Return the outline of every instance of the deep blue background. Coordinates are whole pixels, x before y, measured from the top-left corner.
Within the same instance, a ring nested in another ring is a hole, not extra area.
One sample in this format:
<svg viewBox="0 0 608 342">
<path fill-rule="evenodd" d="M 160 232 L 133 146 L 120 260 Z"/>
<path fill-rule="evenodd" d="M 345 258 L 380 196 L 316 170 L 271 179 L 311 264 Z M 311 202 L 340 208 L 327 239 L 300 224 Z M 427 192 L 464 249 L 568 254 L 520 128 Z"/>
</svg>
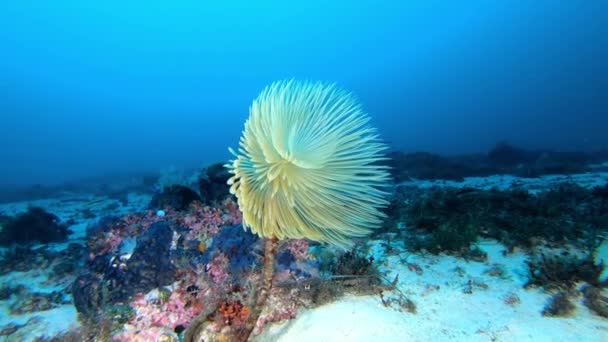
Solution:
<svg viewBox="0 0 608 342">
<path fill-rule="evenodd" d="M 19 0 L 0 3 L 0 183 L 43 183 L 108 173 L 159 169 L 169 165 L 194 166 L 228 158 L 227 146 L 236 147 L 251 101 L 271 81 L 287 78 L 333 81 L 357 93 L 384 137 L 399 149 L 453 153 L 485 151 L 500 139 L 528 147 L 591 148 L 608 147 L 608 65 L 608 0 L 468 1 L 458 2 L 433 0 L 347 1 L 219 1 L 39 1 Z"/>
</svg>

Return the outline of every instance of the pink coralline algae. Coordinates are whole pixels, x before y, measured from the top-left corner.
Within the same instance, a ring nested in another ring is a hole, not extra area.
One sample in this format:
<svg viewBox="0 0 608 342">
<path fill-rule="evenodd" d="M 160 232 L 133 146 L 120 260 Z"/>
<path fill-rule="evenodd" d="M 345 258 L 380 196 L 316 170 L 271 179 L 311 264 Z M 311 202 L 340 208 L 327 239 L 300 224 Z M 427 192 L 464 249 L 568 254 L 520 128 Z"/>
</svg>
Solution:
<svg viewBox="0 0 608 342">
<path fill-rule="evenodd" d="M 298 298 L 297 291 L 293 290 L 288 293 L 280 293 L 281 291 L 275 288 L 273 289 L 266 305 L 266 309 L 258 320 L 254 329 L 253 334 L 256 335 L 262 332 L 264 328 L 268 323 L 277 322 L 293 319 L 297 316 L 299 299 Z"/>
<path fill-rule="evenodd" d="M 308 260 L 308 256 L 309 246 L 308 241 L 304 239 L 301 239 L 297 240 L 292 240 L 287 242 L 287 248 L 291 253 L 297 261 L 303 261 Z"/>
<path fill-rule="evenodd" d="M 176 215 L 174 211 L 170 211 L 163 217 L 157 216 L 153 211 L 146 211 L 140 213 L 128 215 L 121 218 L 115 222 L 105 230 L 95 234 L 89 237 L 87 243 L 89 250 L 89 260 L 93 260 L 96 256 L 104 255 L 117 251 L 123 240 L 136 236 L 148 230 L 151 225 L 159 221 L 164 220 L 173 219 Z"/>
<path fill-rule="evenodd" d="M 183 218 L 183 223 L 191 229 L 187 236 L 187 239 L 192 240 L 201 240 L 207 237 L 212 236 L 217 234 L 223 222 L 221 216 L 221 211 L 206 207 L 202 211 L 197 213 L 188 215 Z"/>
<path fill-rule="evenodd" d="M 223 202 L 221 209 L 203 205 L 199 202 L 192 202 L 190 209 L 186 215 L 180 218 L 182 224 L 183 224 L 191 229 L 186 238 L 190 240 L 204 240 L 218 234 L 222 226 L 229 225 L 233 225 L 241 222 L 241 215 L 235 203 L 229 199 Z"/>
<path fill-rule="evenodd" d="M 171 293 L 171 295 L 164 301 L 159 298 L 148 299 L 142 294 L 138 295 L 130 304 L 135 311 L 135 315 L 125 327 L 123 331 L 114 338 L 115 341 L 157 341 L 157 338 L 171 334 L 177 326 L 187 327 L 190 323 L 202 310 L 202 305 L 191 294 L 178 290 Z"/>
<path fill-rule="evenodd" d="M 229 277 L 228 271 L 229 261 L 227 257 L 220 253 L 215 256 L 211 262 L 206 265 L 206 270 L 212 280 L 216 283 L 222 283 L 226 281 Z"/>
<path fill-rule="evenodd" d="M 233 200 L 229 198 L 222 202 L 222 206 L 224 211 L 224 221 L 229 223 L 232 225 L 237 225 L 242 223 L 242 212 L 238 209 L 238 204 Z"/>
<path fill-rule="evenodd" d="M 122 243 L 123 239 L 120 230 L 116 229 L 110 229 L 112 230 L 95 235 L 95 237 L 88 240 L 87 242 L 87 246 L 89 250 L 89 260 L 93 260 L 96 256 L 100 255 L 104 255 L 117 250 L 118 246 Z"/>
<path fill-rule="evenodd" d="M 148 230 L 151 225 L 159 221 L 166 220 L 174 219 L 177 215 L 177 213 L 171 209 L 167 209 L 164 216 L 158 216 L 155 212 L 151 211 L 147 211 L 123 217 L 122 220 L 126 227 L 129 232 L 134 235 L 140 234 Z"/>
</svg>

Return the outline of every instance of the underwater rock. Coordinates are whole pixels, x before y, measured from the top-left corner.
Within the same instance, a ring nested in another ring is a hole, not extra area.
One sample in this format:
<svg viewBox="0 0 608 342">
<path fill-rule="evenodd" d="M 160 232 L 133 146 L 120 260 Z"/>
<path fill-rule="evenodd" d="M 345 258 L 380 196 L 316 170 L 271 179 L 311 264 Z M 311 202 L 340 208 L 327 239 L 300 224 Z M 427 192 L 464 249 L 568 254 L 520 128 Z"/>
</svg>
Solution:
<svg viewBox="0 0 608 342">
<path fill-rule="evenodd" d="M 47 212 L 43 209 L 38 207 L 30 207 L 28 211 L 6 221 L 0 225 L 0 246 L 7 246 L 13 244 L 25 244 L 37 242 L 42 243 L 58 242 L 65 241 L 71 232 L 67 227 L 59 223 L 59 218 L 55 215 Z"/>
<path fill-rule="evenodd" d="M 3 213 L 4 212 L 0 211 L 0 228 L 8 222 L 12 220 L 12 217 Z"/>
<path fill-rule="evenodd" d="M 426 152 L 405 153 L 396 151 L 389 153 L 389 160 L 387 164 L 391 167 L 391 173 L 396 183 L 415 179 L 432 180 L 440 179 L 461 181 L 466 177 L 481 177 L 499 174 L 508 174 L 523 177 L 537 177 L 549 174 L 572 174 L 586 171 L 595 163 L 600 163 L 608 160 L 606 151 L 590 152 L 566 152 L 547 150 L 527 150 L 503 142 L 498 144 L 485 154 L 477 154 L 450 156 L 443 156 Z"/>
<path fill-rule="evenodd" d="M 137 238 L 136 246 L 131 257 L 127 260 L 125 264 L 110 269 L 110 273 L 106 275 L 111 296 L 110 301 L 122 301 L 127 299 L 137 293 L 146 293 L 155 288 L 169 285 L 174 279 L 174 273 L 175 269 L 171 262 L 171 247 L 173 236 L 173 231 L 169 225 L 165 222 L 156 222 L 143 234 Z"/>
<path fill-rule="evenodd" d="M 564 174 L 562 175 L 586 172 L 588 169 L 589 161 L 587 156 L 583 153 L 571 152 L 552 152 L 551 151 L 541 153 L 534 161 L 521 168 L 514 174 L 523 177 L 537 177 L 549 174 Z"/>
<path fill-rule="evenodd" d="M 87 240 L 95 237 L 96 235 L 104 233 L 109 232 L 114 225 L 120 222 L 120 218 L 115 216 L 102 216 L 97 222 L 93 224 L 88 225 L 86 229 L 86 236 Z"/>
<path fill-rule="evenodd" d="M 69 261 L 63 261 L 53 266 L 52 271 L 52 279 L 56 280 L 64 277 L 71 274 L 76 270 L 76 266 L 73 262 Z"/>
<path fill-rule="evenodd" d="M 285 249 L 277 253 L 276 260 L 276 266 L 277 272 L 278 272 L 289 269 L 292 263 L 296 261 L 296 259 L 294 255 L 289 250 Z"/>
<path fill-rule="evenodd" d="M 592 189 L 592 195 L 598 200 L 604 201 L 608 201 L 608 184 L 603 185 L 605 186 L 597 186 Z"/>
<path fill-rule="evenodd" d="M 20 284 L 21 285 L 14 286 L 7 284 L 4 284 L 0 285 L 0 300 L 8 300 L 11 296 L 15 295 L 16 296 L 20 296 L 27 293 L 29 291 L 28 290 L 25 286 Z"/>
<path fill-rule="evenodd" d="M 201 200 L 200 196 L 193 190 L 187 187 L 179 185 L 173 185 L 164 188 L 161 193 L 155 194 L 151 200 L 148 208 L 155 211 L 167 208 L 172 208 L 177 211 L 182 211 L 187 209 L 192 202 Z"/>
<path fill-rule="evenodd" d="M 19 295 L 17 299 L 10 307 L 10 313 L 14 315 L 21 315 L 34 312 L 45 311 L 55 308 L 64 303 L 63 294 L 57 291 L 54 291 L 50 293 L 30 293 L 25 291 Z"/>
<path fill-rule="evenodd" d="M 25 272 L 33 268 L 38 268 L 37 261 L 38 261 L 37 254 L 28 246 L 18 245 L 14 245 L 2 253 L 1 252 L 0 263 L 0 274 L 5 274 L 12 271 Z M 44 263 L 48 265 L 48 262 Z"/>
<path fill-rule="evenodd" d="M 98 277 L 92 274 L 87 273 L 80 276 L 76 279 L 72 285 L 72 293 L 75 309 L 85 318 L 93 318 L 101 311 L 104 300 L 103 284 L 101 278 Z"/>
<path fill-rule="evenodd" d="M 205 253 L 202 257 L 202 264 L 210 263 L 213 257 L 217 252 L 221 252 L 229 261 L 230 272 L 234 274 L 240 274 L 246 269 L 259 262 L 258 257 L 254 252 L 256 243 L 260 240 L 258 236 L 244 230 L 242 225 L 226 226 L 221 229 L 218 235 L 214 237 L 211 246 L 208 247 Z"/>
<path fill-rule="evenodd" d="M 20 328 L 22 327 L 22 325 L 18 325 L 14 323 L 10 323 L 2 327 L 0 327 L 0 336 L 6 336 L 10 335 L 14 333 Z"/>
<path fill-rule="evenodd" d="M 111 266 L 111 260 L 113 256 L 111 255 L 100 255 L 96 256 L 87 262 L 88 270 L 95 273 L 101 274 L 105 274 Z"/>
<path fill-rule="evenodd" d="M 495 173 L 496 170 L 488 170 L 486 165 L 481 161 L 481 157 L 460 160 L 456 158 L 449 158 L 426 152 L 418 152 L 405 154 L 401 152 L 393 152 L 388 155 L 389 159 L 388 163 L 392 177 L 396 183 L 418 179 L 426 180 L 437 179 L 441 179 L 461 181 L 465 177 L 485 175 Z"/>
<path fill-rule="evenodd" d="M 12 294 L 13 290 L 11 287 L 4 284 L 0 286 L 0 301 L 9 299 Z"/>
<path fill-rule="evenodd" d="M 55 267 L 59 263 L 71 263 L 76 266 L 83 264 L 84 246 L 73 243 L 70 243 L 67 249 L 57 252 L 53 248 L 49 248 L 45 245 L 39 246 L 13 245 L 0 253 L 0 274 L 5 274 L 11 272 L 25 272 L 35 270 L 46 270 L 51 267 Z M 68 275 L 68 273 L 63 273 L 63 275 Z M 52 278 L 54 273 L 50 274 Z"/>
<path fill-rule="evenodd" d="M 199 190 L 203 203 L 208 204 L 214 202 L 219 202 L 229 196 L 230 196 L 229 189 L 227 182 L 231 175 L 221 162 L 209 166 L 199 179 Z"/>
<path fill-rule="evenodd" d="M 492 164 L 501 166 L 506 167 L 513 167 L 521 164 L 528 163 L 532 162 L 535 158 L 531 153 L 520 148 L 511 145 L 505 142 L 500 142 L 493 147 L 487 154 L 487 158 Z"/>
<path fill-rule="evenodd" d="M 173 229 L 165 222 L 153 223 L 147 231 L 137 238 L 135 248 L 130 258 L 122 258 L 110 255 L 98 256 L 89 262 L 87 272 L 79 276 L 72 285 L 72 291 L 76 308 L 84 317 L 92 317 L 101 310 L 103 305 L 125 301 L 137 293 L 146 293 L 152 289 L 168 285 L 173 282 L 175 269 L 172 264 L 171 246 L 173 238 Z M 100 275 L 93 275 L 92 272 Z"/>
</svg>

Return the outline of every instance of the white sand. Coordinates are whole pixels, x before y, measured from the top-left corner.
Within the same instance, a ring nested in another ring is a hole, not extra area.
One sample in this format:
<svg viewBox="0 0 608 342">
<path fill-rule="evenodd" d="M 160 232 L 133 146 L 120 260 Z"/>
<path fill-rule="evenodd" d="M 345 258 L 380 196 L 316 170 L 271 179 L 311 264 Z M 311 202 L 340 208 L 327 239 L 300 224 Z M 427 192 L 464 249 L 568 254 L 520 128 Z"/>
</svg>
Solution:
<svg viewBox="0 0 608 342">
<path fill-rule="evenodd" d="M 572 317 L 564 318 L 542 317 L 541 312 L 550 295 L 539 289 L 523 289 L 526 279 L 525 255 L 518 253 L 505 257 L 501 255 L 502 245 L 487 241 L 480 245 L 489 255 L 487 263 L 467 262 L 462 259 L 446 256 L 420 256 L 403 254 L 384 257 L 378 244 L 374 250 L 375 260 L 386 260 L 381 269 L 390 280 L 399 274 L 398 289 L 417 304 L 417 313 L 413 314 L 385 307 L 378 296 L 346 297 L 336 302 L 302 313 L 291 322 L 270 328 L 256 339 L 260 341 L 490 341 L 608 341 L 608 320 L 595 315 L 582 305 L 582 297 L 575 298 L 576 310 Z M 495 264 L 500 265 L 506 273 L 502 278 L 483 273 Z M 408 269 L 402 259 L 422 266 L 423 272 L 420 276 Z M 504 297 L 512 293 L 519 297 L 520 303 L 512 306 L 505 304 Z M 471 294 L 463 293 L 468 287 L 469 280 L 474 283 L 488 285 L 487 289 L 473 285 Z"/>
</svg>

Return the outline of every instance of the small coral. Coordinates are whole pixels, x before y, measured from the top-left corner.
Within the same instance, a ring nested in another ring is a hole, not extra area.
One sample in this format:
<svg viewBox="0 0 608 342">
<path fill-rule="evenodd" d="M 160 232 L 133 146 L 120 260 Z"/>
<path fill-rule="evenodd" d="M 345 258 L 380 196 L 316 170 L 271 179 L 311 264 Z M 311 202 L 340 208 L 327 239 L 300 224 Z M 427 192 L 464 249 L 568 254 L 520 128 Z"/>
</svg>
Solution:
<svg viewBox="0 0 608 342">
<path fill-rule="evenodd" d="M 553 317 L 558 316 L 566 316 L 571 314 L 575 309 L 575 307 L 569 299 L 567 294 L 563 292 L 559 292 L 550 298 L 542 313 L 543 316 L 549 316 Z"/>
<path fill-rule="evenodd" d="M 367 258 L 359 254 L 354 251 L 350 251 L 340 256 L 336 265 L 335 266 L 334 272 L 336 275 L 359 276 L 364 276 L 373 275 L 377 273 L 377 271 L 373 264 L 373 257 Z"/>
<path fill-rule="evenodd" d="M 248 306 L 244 305 L 239 301 L 227 302 L 226 301 L 221 303 L 217 310 L 216 318 L 221 324 L 226 325 L 242 326 L 246 323 L 248 318 L 249 318 L 250 310 Z"/>
<path fill-rule="evenodd" d="M 204 205 L 197 201 L 190 204 L 189 211 L 183 217 L 179 217 L 178 221 L 190 229 L 186 237 L 189 240 L 205 240 L 218 234 L 223 226 L 240 224 L 242 217 L 237 205 L 232 199 L 227 199 L 222 202 L 222 206 L 218 208 Z"/>
<path fill-rule="evenodd" d="M 547 250 L 534 254 L 529 262 L 529 280 L 527 286 L 536 285 L 548 288 L 571 288 L 578 282 L 583 281 L 596 286 L 599 282 L 599 276 L 605 267 L 602 263 L 596 264 L 591 254 L 585 255 L 579 255 L 572 253 L 566 253 L 560 250 Z"/>
<path fill-rule="evenodd" d="M 229 261 L 229 272 L 237 277 L 250 270 L 254 265 L 258 264 L 260 260 L 259 255 L 260 251 L 259 238 L 243 229 L 239 224 L 235 226 L 225 226 L 220 230 L 219 234 L 213 237 L 211 244 L 207 246 L 207 251 L 203 256 L 201 261 L 206 264 L 212 263 L 212 258 L 218 253 L 223 254 Z"/>
<path fill-rule="evenodd" d="M 584 305 L 588 307 L 592 311 L 602 317 L 608 318 L 608 297 L 603 295 L 600 288 L 592 286 L 585 286 L 582 290 L 584 297 Z"/>
<path fill-rule="evenodd" d="M 519 305 L 521 301 L 518 295 L 514 293 L 508 293 L 503 297 L 503 301 L 506 305 L 513 306 Z"/>
</svg>

